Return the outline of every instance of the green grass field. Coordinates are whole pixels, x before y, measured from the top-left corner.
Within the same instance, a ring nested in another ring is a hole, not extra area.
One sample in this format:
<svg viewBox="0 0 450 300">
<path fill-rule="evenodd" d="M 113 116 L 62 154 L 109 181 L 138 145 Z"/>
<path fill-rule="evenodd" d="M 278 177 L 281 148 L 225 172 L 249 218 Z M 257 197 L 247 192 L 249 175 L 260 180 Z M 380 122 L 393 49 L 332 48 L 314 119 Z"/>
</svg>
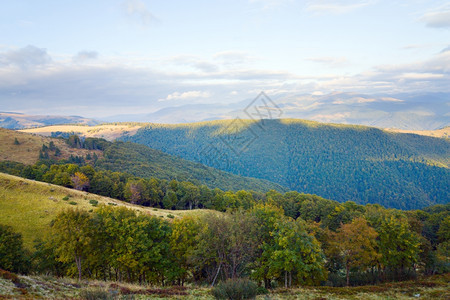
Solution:
<svg viewBox="0 0 450 300">
<path fill-rule="evenodd" d="M 172 219 L 171 215 L 175 218 L 187 214 L 196 214 L 207 213 L 209 210 L 199 210 L 185 211 L 181 210 L 173 211 L 133 205 L 125 202 L 101 196 L 46 183 L 26 179 L 2 173 L 0 173 L 0 224 L 10 225 L 18 232 L 22 234 L 26 248 L 32 249 L 33 241 L 37 238 L 44 238 L 49 231 L 49 225 L 51 221 L 61 210 L 69 208 L 78 208 L 88 210 L 94 210 L 101 205 L 110 205 L 125 206 L 136 210 L 146 214 L 164 218 L 170 221 Z M 97 206 L 93 206 L 89 200 L 94 200 L 98 201 Z"/>
</svg>

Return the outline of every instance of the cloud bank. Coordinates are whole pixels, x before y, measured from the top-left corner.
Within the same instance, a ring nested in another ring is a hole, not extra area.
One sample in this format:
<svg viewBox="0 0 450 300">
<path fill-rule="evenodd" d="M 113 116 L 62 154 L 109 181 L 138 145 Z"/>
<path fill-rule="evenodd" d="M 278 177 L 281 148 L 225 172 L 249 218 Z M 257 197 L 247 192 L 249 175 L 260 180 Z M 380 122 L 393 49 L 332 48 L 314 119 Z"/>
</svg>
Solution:
<svg viewBox="0 0 450 300">
<path fill-rule="evenodd" d="M 32 45 L 22 48 L 0 52 L 0 103 L 3 110 L 40 114 L 55 113 L 83 115 L 89 117 L 99 117 L 123 113 L 149 113 L 170 105 L 181 105 L 193 103 L 230 103 L 252 98 L 262 90 L 274 97 L 284 93 L 329 93 L 334 91 L 390 94 L 402 92 L 450 92 L 450 49 L 446 48 L 429 59 L 408 64 L 378 66 L 365 72 L 354 75 L 335 75 L 311 76 L 295 74 L 284 70 L 262 69 L 253 68 L 248 63 L 249 55 L 244 53 L 220 52 L 201 59 L 195 56 L 185 55 L 168 58 L 157 65 L 148 64 L 146 59 L 138 60 L 133 65 L 119 57 L 104 57 L 95 51 L 80 51 L 68 60 L 57 59 L 42 48 Z M 347 62 L 342 58 L 317 57 L 309 60 L 324 64 L 338 64 Z"/>
</svg>

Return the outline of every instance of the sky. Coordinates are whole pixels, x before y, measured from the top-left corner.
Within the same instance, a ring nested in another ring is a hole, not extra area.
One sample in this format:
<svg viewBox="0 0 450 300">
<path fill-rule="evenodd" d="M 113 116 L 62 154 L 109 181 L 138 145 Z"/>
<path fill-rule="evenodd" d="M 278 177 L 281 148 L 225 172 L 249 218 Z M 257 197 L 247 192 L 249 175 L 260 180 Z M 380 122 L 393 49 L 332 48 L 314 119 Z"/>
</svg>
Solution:
<svg viewBox="0 0 450 300">
<path fill-rule="evenodd" d="M 287 94 L 325 94 L 335 92 L 347 92 L 377 94 L 450 92 L 450 1 L 414 0 L 208 0 L 175 1 L 135 0 L 86 0 L 70 1 L 0 0 L 0 111 L 11 111 L 32 114 L 52 114 L 75 115 L 98 118 L 120 114 L 149 113 L 165 107 L 196 103 L 232 103 L 254 98 L 262 91 L 272 97 Z"/>
</svg>

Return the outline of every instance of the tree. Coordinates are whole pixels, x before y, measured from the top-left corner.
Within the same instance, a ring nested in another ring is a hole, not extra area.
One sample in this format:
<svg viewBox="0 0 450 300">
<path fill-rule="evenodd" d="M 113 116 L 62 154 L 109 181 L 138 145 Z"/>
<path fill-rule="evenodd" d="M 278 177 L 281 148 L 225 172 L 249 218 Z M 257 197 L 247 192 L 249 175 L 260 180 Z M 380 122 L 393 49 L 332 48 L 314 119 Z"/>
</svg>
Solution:
<svg viewBox="0 0 450 300">
<path fill-rule="evenodd" d="M 172 233 L 170 239 L 171 250 L 181 268 L 179 276 L 181 280 L 181 285 L 183 285 L 186 280 L 189 273 L 194 273 L 196 267 L 193 263 L 194 252 L 198 243 L 197 236 L 201 229 L 201 223 L 197 218 L 190 216 L 186 216 L 180 219 L 175 219 L 172 225 Z"/>
<path fill-rule="evenodd" d="M 61 154 L 61 150 L 57 147 L 55 147 L 55 154 L 53 154 L 57 157 L 59 157 Z"/>
<path fill-rule="evenodd" d="M 412 264 L 416 262 L 418 258 L 420 241 L 416 233 L 410 230 L 406 219 L 401 217 L 390 216 L 384 218 L 379 229 L 377 231 L 379 235 L 379 247 L 381 255 L 381 261 L 384 267 L 393 271 L 397 274 L 408 267 L 412 267 Z"/>
<path fill-rule="evenodd" d="M 197 236 L 197 246 L 195 251 L 194 260 L 197 265 L 205 272 L 211 285 L 215 284 L 218 278 L 224 279 L 241 277 L 243 273 L 249 271 L 249 264 L 254 259 L 257 247 L 254 219 L 250 214 L 238 211 L 231 214 L 217 214 L 213 213 L 203 216 L 201 220 L 202 229 Z"/>
<path fill-rule="evenodd" d="M 86 211 L 69 209 L 58 214 L 52 224 L 53 238 L 53 243 L 58 260 L 62 262 L 70 262 L 74 260 L 78 271 L 78 279 L 81 280 L 82 272 L 82 262 L 89 254 L 91 250 L 90 245 L 93 237 L 92 222 L 90 215 Z"/>
<path fill-rule="evenodd" d="M 348 287 L 350 283 L 349 278 L 350 269 L 356 267 L 362 268 L 371 266 L 376 264 L 380 256 L 376 250 L 376 239 L 378 235 L 374 229 L 368 225 L 366 220 L 362 217 L 358 217 L 348 224 L 343 224 L 336 232 L 331 234 L 332 238 L 331 245 L 343 259 L 346 271 L 346 283 Z"/>
<path fill-rule="evenodd" d="M 76 190 L 81 190 L 79 191 L 86 189 L 89 185 L 89 178 L 84 174 L 80 172 L 75 172 L 75 174 L 71 176 L 71 179 L 73 186 Z"/>
<path fill-rule="evenodd" d="M 292 286 L 292 281 L 293 273 L 296 277 L 298 283 L 309 284 L 316 284 L 325 278 L 324 257 L 320 245 L 315 238 L 307 233 L 302 222 L 295 222 L 294 220 L 286 218 L 281 222 L 276 224 L 276 228 L 272 235 L 274 239 L 272 244 L 266 244 L 263 255 L 268 261 L 268 275 L 275 278 L 281 278 L 284 272 L 284 284 L 286 288 Z"/>
<path fill-rule="evenodd" d="M 28 259 L 27 254 L 24 248 L 21 234 L 17 233 L 9 226 L 0 224 L 0 269 L 2 269 L 13 272 L 26 273 L 29 268 L 29 263 Z"/>
<path fill-rule="evenodd" d="M 56 150 L 56 147 L 53 141 L 50 141 L 48 148 L 49 150 L 54 151 Z"/>
<path fill-rule="evenodd" d="M 14 145 L 20 145 L 20 143 L 17 138 L 15 138 L 14 143 Z"/>
</svg>

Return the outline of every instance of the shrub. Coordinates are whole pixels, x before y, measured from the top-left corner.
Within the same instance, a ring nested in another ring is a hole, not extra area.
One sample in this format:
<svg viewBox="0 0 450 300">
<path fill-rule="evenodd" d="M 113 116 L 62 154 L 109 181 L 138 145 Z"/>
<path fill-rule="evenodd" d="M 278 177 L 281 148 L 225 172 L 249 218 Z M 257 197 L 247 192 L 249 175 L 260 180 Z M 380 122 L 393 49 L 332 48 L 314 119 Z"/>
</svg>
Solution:
<svg viewBox="0 0 450 300">
<path fill-rule="evenodd" d="M 169 214 L 168 213 L 167 218 L 169 218 L 173 219 L 175 216 L 171 214 Z"/>
<path fill-rule="evenodd" d="M 224 282 L 220 282 L 212 291 L 213 296 L 217 299 L 232 299 L 230 300 L 239 299 L 251 299 L 255 298 L 258 293 L 258 286 L 253 282 L 247 279 L 237 278 L 239 279 L 230 279 Z"/>
<path fill-rule="evenodd" d="M 81 299 L 89 300 L 106 299 L 104 300 L 113 299 L 113 298 L 108 292 L 108 291 L 101 289 L 85 289 L 81 291 L 79 295 Z"/>
<path fill-rule="evenodd" d="M 73 205 L 77 205 L 77 202 L 73 201 L 70 201 L 69 204 Z"/>
<path fill-rule="evenodd" d="M 66 201 L 69 200 L 69 196 L 66 196 L 61 199 Z"/>
<path fill-rule="evenodd" d="M 116 205 L 118 204 L 114 203 L 109 202 L 108 205 L 113 206 L 118 206 Z"/>
<path fill-rule="evenodd" d="M 98 201 L 93 199 L 89 200 L 89 203 L 94 206 L 97 206 L 98 205 Z"/>
<path fill-rule="evenodd" d="M 29 269 L 29 258 L 25 249 L 23 246 L 23 242 L 21 234 L 15 232 L 12 227 L 5 225 L 0 225 L 0 269 L 12 272 L 19 273 L 26 273 Z"/>
</svg>

